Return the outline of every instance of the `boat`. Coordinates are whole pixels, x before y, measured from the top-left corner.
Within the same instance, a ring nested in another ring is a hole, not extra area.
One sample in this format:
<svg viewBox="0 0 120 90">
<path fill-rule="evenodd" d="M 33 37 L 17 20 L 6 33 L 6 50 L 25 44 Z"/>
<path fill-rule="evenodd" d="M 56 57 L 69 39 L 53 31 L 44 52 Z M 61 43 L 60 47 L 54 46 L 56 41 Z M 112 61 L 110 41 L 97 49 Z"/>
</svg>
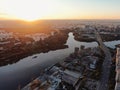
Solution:
<svg viewBox="0 0 120 90">
<path fill-rule="evenodd" d="M 32 59 L 39 57 L 37 56 L 33 56 Z"/>
<path fill-rule="evenodd" d="M 86 79 L 84 79 L 85 77 L 88 78 L 89 83 L 90 81 L 93 82 L 94 80 L 95 85 L 93 85 L 93 88 L 97 83 L 97 81 L 92 79 L 91 80 L 89 74 L 86 73 L 94 73 L 97 68 L 95 67 L 98 65 L 96 65 L 98 61 L 98 58 L 92 55 L 93 56 L 86 54 L 88 56 L 84 56 L 84 58 L 79 57 L 81 56 L 74 55 L 76 54 L 81 55 L 75 52 L 76 53 L 74 53 L 67 58 L 62 62 L 61 62 L 54 64 L 42 71 L 41 72 L 40 76 L 31 82 L 26 86 L 22 89 L 20 90 L 79 90 L 79 87 L 80 89 L 82 82 Z M 73 56 L 77 56 L 77 58 L 75 57 Z M 91 51 L 93 51 L 92 48 Z M 76 51 L 79 52 L 79 50 Z M 88 51 L 87 53 L 89 53 Z M 84 54 L 80 54 L 82 55 Z M 92 84 L 91 87 L 92 88 Z M 91 88 L 90 90 L 92 90 Z"/>
</svg>

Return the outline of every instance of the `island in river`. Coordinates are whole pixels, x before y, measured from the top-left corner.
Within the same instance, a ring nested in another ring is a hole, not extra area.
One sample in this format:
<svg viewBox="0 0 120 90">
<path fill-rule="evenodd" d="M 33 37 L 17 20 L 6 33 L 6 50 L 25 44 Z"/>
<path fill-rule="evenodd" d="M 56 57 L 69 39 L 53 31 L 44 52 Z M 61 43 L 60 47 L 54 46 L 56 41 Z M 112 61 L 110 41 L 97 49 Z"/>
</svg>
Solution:
<svg viewBox="0 0 120 90">
<path fill-rule="evenodd" d="M 39 77 L 23 88 L 22 90 L 29 90 L 27 89 L 36 90 L 41 90 L 39 89 L 48 90 L 101 90 L 101 88 L 104 90 L 110 90 L 114 89 L 115 85 L 115 77 L 111 77 L 114 78 L 112 82 L 109 81 L 109 78 L 111 78 L 110 73 L 111 70 L 113 70 L 112 66 L 113 66 L 115 61 L 112 61 L 112 54 L 108 48 L 104 45 L 99 34 L 95 30 L 95 35 L 97 40 L 99 44 L 99 47 L 95 48 L 88 48 L 84 49 L 84 46 L 81 46 L 80 50 L 80 52 L 78 47 L 76 47 L 74 53 L 70 54 L 64 61 L 65 62 L 60 63 L 60 62 L 48 68 L 43 71 L 42 72 Z M 112 73 L 113 75 L 113 72 Z"/>
<path fill-rule="evenodd" d="M 88 47 L 97 47 L 97 43 L 95 42 L 85 42 L 87 41 L 81 42 L 79 39 L 79 42 L 73 39 L 77 37 L 76 36 L 74 33 L 75 31 L 76 33 L 76 28 L 72 28 L 70 29 L 64 29 L 64 30 L 59 32 L 57 31 L 56 30 L 54 34 L 52 33 L 49 34 L 52 35 L 53 39 L 51 39 L 51 37 L 49 42 L 47 42 L 47 35 L 45 39 L 41 38 L 42 40 L 46 40 L 47 43 L 51 43 L 48 45 L 51 45 L 50 47 L 46 44 L 48 49 L 48 46 L 49 48 L 49 50 L 47 49 L 45 47 L 45 51 L 39 52 L 40 49 L 41 48 L 37 47 L 34 49 L 32 46 L 32 54 L 28 54 L 24 55 L 26 56 L 22 55 L 27 58 L 23 58 L 21 55 L 22 58 L 19 58 L 19 55 L 15 55 L 16 60 L 14 61 L 6 60 L 6 61 L 5 65 L 3 60 L 3 64 L 1 64 L 0 71 L 1 72 L 0 83 L 3 83 L 0 85 L 0 89 L 4 90 L 8 90 L 9 89 L 14 90 L 20 85 L 22 87 L 28 83 L 29 82 L 35 77 L 39 76 L 40 71 L 41 67 L 42 69 L 47 67 L 50 66 L 55 63 L 62 60 L 71 53 L 74 49 L 74 47 L 81 47 L 79 46 L 83 45 L 87 48 Z M 105 44 L 106 45 L 111 48 L 115 48 L 115 45 L 119 44 L 119 39 L 118 41 L 114 40 L 115 41 L 104 42 Z M 24 48 L 22 48 L 22 50 L 26 51 L 29 45 L 30 45 L 33 40 L 29 39 L 21 39 L 25 41 L 24 42 L 23 46 L 27 44 L 28 46 L 27 46 Z M 20 51 L 16 48 L 20 48 L 18 47 L 20 44 L 18 38 L 15 39 L 18 41 L 13 43 L 16 45 L 10 45 L 13 46 L 17 49 L 14 49 L 12 50 L 14 51 L 13 53 L 19 52 Z M 3 42 L 2 41 L 3 48 L 0 48 L 1 50 L 1 52 L 7 49 L 4 49 L 10 47 L 11 46 L 3 45 L 4 44 L 10 43 L 6 41 L 5 43 Z M 35 42 L 35 46 L 39 46 L 39 44 L 36 40 Z M 61 35 L 62 36 L 63 34 L 63 37 L 60 37 L 59 36 L 59 33 L 62 32 Z M 57 32 L 56 37 L 58 36 L 59 38 L 56 39 L 54 36 Z M 53 40 L 57 40 L 56 41 L 54 44 L 52 44 Z M 7 50 L 5 53 L 6 54 L 5 56 L 9 55 L 11 53 L 7 54 Z M 65 48 L 63 48 L 61 49 L 62 45 L 63 47 L 65 44 Z M 54 46 L 55 46 L 59 48 L 53 48 Z M 26 53 L 31 53 L 31 49 L 29 52 Z M 2 33 L 7 33 L 3 31 L 2 31 Z M 12 33 L 9 33 L 10 37 Z M 7 77 L 9 76 L 15 76 L 13 77 Z M 61 45 L 61 42 L 65 42 L 63 43 Z M 50 49 L 51 46 L 53 47 Z M 69 33 L 72 32 L 74 32 L 73 33 Z M 27 37 L 29 37 L 28 34 Z M 29 40 L 28 43 L 27 40 Z M 65 34 L 65 39 L 64 37 Z M 10 40 L 12 39 L 7 39 Z M 67 44 L 67 49 L 66 47 Z M 37 58 L 32 58 L 35 57 Z M 86 33 L 88 33 L 87 31 Z M 33 34 L 32 36 L 34 36 Z M 42 37 L 41 35 L 40 37 Z M 59 50 L 60 48 L 61 50 Z M 37 50 L 38 52 L 36 52 Z M 35 35 L 36 37 L 36 34 Z M 38 37 L 38 34 L 37 35 Z M 59 45 L 56 45 L 57 44 Z M 53 51 L 54 50 L 56 51 Z"/>
</svg>

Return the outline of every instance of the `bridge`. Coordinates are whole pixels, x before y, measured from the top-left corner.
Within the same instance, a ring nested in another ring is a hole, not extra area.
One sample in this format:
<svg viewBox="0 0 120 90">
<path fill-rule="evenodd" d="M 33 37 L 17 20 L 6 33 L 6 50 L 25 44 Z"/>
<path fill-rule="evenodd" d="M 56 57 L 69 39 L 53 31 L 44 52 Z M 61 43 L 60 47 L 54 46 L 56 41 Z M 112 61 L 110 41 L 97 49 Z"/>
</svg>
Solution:
<svg viewBox="0 0 120 90">
<path fill-rule="evenodd" d="M 98 43 L 101 49 L 104 53 L 105 54 L 105 58 L 102 65 L 102 71 L 100 81 L 99 81 L 97 90 L 108 90 L 109 89 L 108 85 L 109 81 L 110 71 L 112 60 L 111 54 L 109 50 L 105 45 L 102 40 L 101 37 L 97 31 L 97 29 L 95 29 L 95 36 Z"/>
</svg>

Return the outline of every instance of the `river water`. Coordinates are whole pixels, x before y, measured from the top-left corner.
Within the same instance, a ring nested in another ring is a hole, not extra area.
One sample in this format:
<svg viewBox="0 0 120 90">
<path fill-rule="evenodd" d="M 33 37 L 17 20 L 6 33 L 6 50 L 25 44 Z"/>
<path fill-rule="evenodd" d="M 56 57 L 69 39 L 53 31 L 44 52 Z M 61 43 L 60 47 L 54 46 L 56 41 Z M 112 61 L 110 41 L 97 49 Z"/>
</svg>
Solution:
<svg viewBox="0 0 120 90">
<path fill-rule="evenodd" d="M 91 43 L 83 42 L 79 42 L 75 40 L 74 39 L 73 33 L 69 33 L 69 35 L 66 45 L 68 45 L 69 48 L 57 50 L 55 51 L 50 51 L 47 53 L 43 53 L 37 54 L 30 56 L 27 57 L 22 59 L 16 63 L 13 64 L 0 67 L 0 90 L 17 90 L 15 89 L 19 86 L 17 85 L 23 86 L 27 84 L 33 79 L 31 78 L 37 78 L 35 77 L 39 76 L 40 70 L 40 68 L 45 68 L 57 62 L 62 60 L 66 57 L 71 53 L 73 52 L 75 47 L 81 47 L 79 46 L 84 45 L 86 47 L 96 47 L 98 44 L 95 42 L 89 42 Z M 116 44 L 119 44 L 120 42 L 120 41 L 112 41 L 110 42 L 105 42 L 106 45 L 112 48 L 114 48 Z M 34 58 L 32 57 L 37 56 L 37 58 Z"/>
</svg>

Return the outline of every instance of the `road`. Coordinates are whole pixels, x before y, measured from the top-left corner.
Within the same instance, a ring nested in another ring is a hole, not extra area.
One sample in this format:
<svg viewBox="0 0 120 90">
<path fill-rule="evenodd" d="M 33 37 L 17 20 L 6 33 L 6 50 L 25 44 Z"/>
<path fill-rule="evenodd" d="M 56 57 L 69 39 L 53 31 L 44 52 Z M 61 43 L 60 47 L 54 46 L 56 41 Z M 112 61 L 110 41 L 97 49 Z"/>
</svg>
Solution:
<svg viewBox="0 0 120 90">
<path fill-rule="evenodd" d="M 111 54 L 109 50 L 104 44 L 98 32 L 97 31 L 96 29 L 95 31 L 95 36 L 98 43 L 100 47 L 104 53 L 105 54 L 105 58 L 103 62 L 102 69 L 102 71 L 100 81 L 99 81 L 97 90 L 108 90 L 109 89 L 108 86 L 109 79 L 110 73 L 111 64 L 112 60 Z"/>
</svg>

